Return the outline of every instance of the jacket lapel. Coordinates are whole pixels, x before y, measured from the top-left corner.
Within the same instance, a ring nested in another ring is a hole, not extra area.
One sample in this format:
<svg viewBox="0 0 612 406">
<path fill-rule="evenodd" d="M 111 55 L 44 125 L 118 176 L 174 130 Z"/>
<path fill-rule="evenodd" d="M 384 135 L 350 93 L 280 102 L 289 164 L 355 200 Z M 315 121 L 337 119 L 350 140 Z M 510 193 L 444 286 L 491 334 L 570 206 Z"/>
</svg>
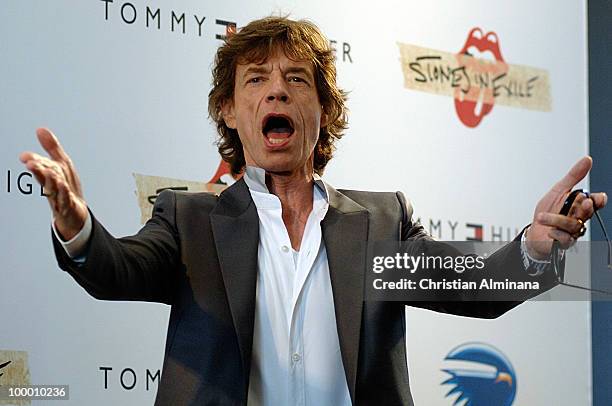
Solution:
<svg viewBox="0 0 612 406">
<path fill-rule="evenodd" d="M 322 223 L 322 230 L 328 258 L 339 341 L 347 382 L 351 396 L 354 402 L 358 360 L 364 291 L 364 276 L 368 227 L 368 210 L 326 184 L 330 207 Z M 247 391 L 252 351 L 257 271 L 257 261 L 259 237 L 259 222 L 256 209 L 244 180 L 240 180 L 222 193 L 216 206 L 211 213 L 211 224 L 225 288 L 240 349 Z"/>
<path fill-rule="evenodd" d="M 259 222 L 256 209 L 244 180 L 241 179 L 222 193 L 215 208 L 211 212 L 211 224 L 225 288 L 240 349 L 246 387 L 248 391 L 248 381 L 250 369 L 253 335 L 257 270 L 257 262 L 259 235 Z"/>
<path fill-rule="evenodd" d="M 368 220 L 368 211 L 357 203 L 326 184 L 330 206 L 327 214 L 322 223 L 322 228 L 328 259 L 334 302 L 337 327 L 344 368 L 351 397 L 354 403 L 360 339 L 364 291 L 364 274 L 367 248 Z"/>
</svg>

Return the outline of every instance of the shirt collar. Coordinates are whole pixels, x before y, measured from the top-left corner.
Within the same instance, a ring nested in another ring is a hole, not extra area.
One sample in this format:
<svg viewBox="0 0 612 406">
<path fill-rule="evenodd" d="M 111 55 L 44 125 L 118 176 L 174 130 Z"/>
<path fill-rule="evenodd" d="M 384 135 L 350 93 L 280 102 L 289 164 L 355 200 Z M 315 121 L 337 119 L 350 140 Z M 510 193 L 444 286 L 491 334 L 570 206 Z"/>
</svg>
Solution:
<svg viewBox="0 0 612 406">
<path fill-rule="evenodd" d="M 243 177 L 250 191 L 260 193 L 271 195 L 265 182 L 265 177 L 266 173 L 264 169 L 252 166 L 246 166 L 245 172 Z M 329 200 L 329 194 L 325 184 L 318 174 L 314 173 L 313 176 L 314 183 L 316 187 L 315 190 L 321 193 L 323 198 L 327 203 Z"/>
</svg>

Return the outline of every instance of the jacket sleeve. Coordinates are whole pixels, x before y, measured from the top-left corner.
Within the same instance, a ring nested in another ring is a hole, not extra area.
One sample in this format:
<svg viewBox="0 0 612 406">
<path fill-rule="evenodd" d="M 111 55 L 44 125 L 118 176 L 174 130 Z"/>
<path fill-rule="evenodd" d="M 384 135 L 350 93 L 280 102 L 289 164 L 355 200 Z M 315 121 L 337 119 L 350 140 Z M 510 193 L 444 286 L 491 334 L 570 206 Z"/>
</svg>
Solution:
<svg viewBox="0 0 612 406">
<path fill-rule="evenodd" d="M 155 201 L 152 217 L 136 235 L 122 238 L 114 238 L 92 214 L 92 232 L 87 246 L 85 261 L 81 263 L 73 261 L 67 254 L 52 232 L 52 237 L 55 254 L 60 268 L 67 272 L 90 294 L 97 299 L 112 300 L 137 300 L 158 302 L 172 304 L 176 276 L 180 269 L 180 243 L 175 221 L 176 195 L 170 190 L 162 192 Z"/>
<path fill-rule="evenodd" d="M 478 300 L 478 297 L 458 290 L 456 300 L 434 301 L 413 301 L 403 303 L 407 305 L 427 309 L 439 312 L 471 317 L 484 318 L 496 318 L 530 298 L 526 297 L 510 301 L 504 301 Z M 486 272 L 507 272 L 509 277 L 516 276 L 527 276 L 527 271 L 524 266 L 522 259 L 520 243 L 522 231 L 515 239 L 498 250 L 485 260 L 485 266 Z M 446 253 L 452 256 L 461 255 L 455 248 L 441 242 L 437 242 L 427 233 L 422 225 L 418 223 L 414 223 L 412 218 L 413 208 L 400 191 L 396 193 L 402 209 L 401 240 L 406 241 L 424 241 L 435 246 L 436 253 Z M 541 288 L 539 294 L 555 286 L 557 281 L 550 269 L 541 275 L 533 277 L 540 283 Z"/>
</svg>

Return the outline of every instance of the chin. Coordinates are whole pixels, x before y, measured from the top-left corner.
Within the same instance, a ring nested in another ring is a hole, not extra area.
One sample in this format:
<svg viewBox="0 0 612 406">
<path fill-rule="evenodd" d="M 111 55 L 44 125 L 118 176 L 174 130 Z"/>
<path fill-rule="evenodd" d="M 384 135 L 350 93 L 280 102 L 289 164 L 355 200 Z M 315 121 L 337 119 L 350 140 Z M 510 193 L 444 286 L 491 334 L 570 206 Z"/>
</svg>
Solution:
<svg viewBox="0 0 612 406">
<path fill-rule="evenodd" d="M 263 168 L 267 173 L 282 174 L 288 174 L 293 172 L 296 168 L 286 165 L 275 164 L 273 165 L 268 165 L 262 166 L 262 170 Z"/>
<path fill-rule="evenodd" d="M 313 155 L 305 159 L 301 153 L 296 156 L 295 151 L 284 150 L 286 151 L 273 151 L 275 152 L 262 151 L 255 157 L 247 160 L 247 165 L 254 166 L 264 169 L 267 172 L 279 174 L 288 174 L 303 170 L 303 168 L 312 168 L 313 166 L 312 161 Z"/>
<path fill-rule="evenodd" d="M 294 172 L 298 169 L 304 165 L 297 165 L 296 167 L 295 161 L 279 160 L 268 160 L 262 163 L 258 166 L 265 170 L 266 172 L 280 174 L 286 174 Z"/>
</svg>

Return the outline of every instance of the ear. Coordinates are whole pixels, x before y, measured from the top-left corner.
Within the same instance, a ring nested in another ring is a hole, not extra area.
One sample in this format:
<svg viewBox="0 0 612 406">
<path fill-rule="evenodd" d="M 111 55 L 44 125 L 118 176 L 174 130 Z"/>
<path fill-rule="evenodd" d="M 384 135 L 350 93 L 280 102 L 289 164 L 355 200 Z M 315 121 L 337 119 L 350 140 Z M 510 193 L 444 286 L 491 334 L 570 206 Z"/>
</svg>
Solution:
<svg viewBox="0 0 612 406">
<path fill-rule="evenodd" d="M 236 129 L 236 121 L 233 100 L 227 100 L 222 103 L 221 111 L 223 119 L 227 127 L 232 129 Z"/>
</svg>

